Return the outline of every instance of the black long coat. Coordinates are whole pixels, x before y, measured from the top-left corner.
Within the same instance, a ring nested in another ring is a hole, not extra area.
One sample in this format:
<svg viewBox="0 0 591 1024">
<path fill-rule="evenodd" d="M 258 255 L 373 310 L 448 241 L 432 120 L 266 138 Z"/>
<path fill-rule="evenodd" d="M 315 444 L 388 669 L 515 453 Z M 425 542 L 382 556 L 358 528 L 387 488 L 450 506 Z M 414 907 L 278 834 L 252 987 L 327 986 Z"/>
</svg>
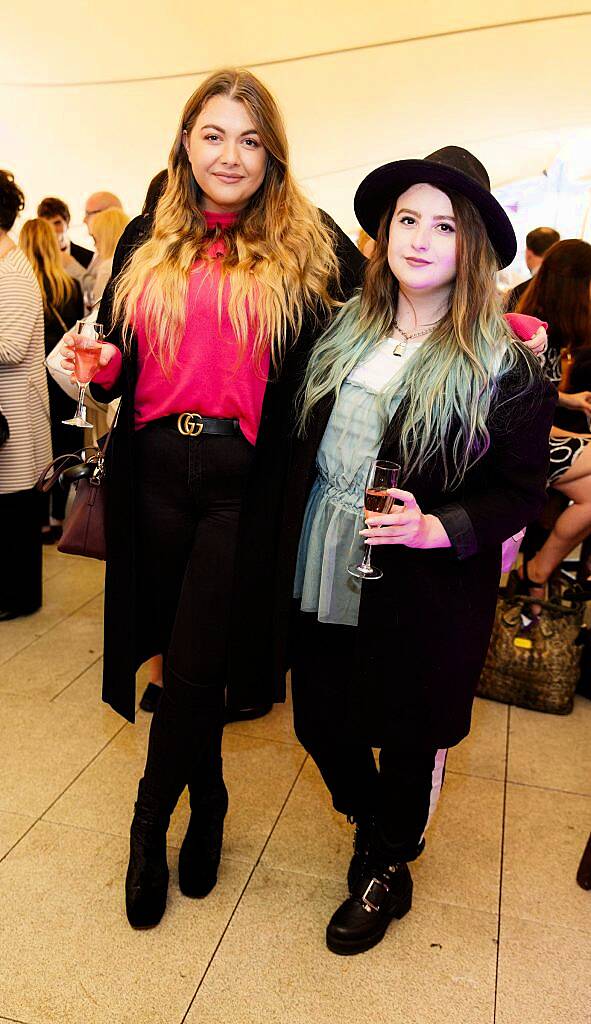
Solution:
<svg viewBox="0 0 591 1024">
<path fill-rule="evenodd" d="M 243 497 L 232 600 L 227 690 L 228 702 L 238 707 L 271 701 L 278 682 L 271 640 L 274 609 L 274 582 L 277 576 L 277 547 L 288 463 L 293 400 L 309 351 L 324 326 L 310 310 L 295 343 L 290 345 L 279 374 L 270 374 L 263 401 L 261 421 L 253 462 Z M 133 402 L 137 371 L 133 342 L 130 356 L 124 356 L 122 373 L 115 389 L 107 391 L 95 384 L 91 391 L 101 402 L 122 396 L 119 416 L 110 447 L 107 516 L 107 559 L 105 593 L 103 699 L 130 721 L 135 720 L 135 673 L 142 662 L 166 649 L 169 638 L 162 635 L 161 624 L 154 619 L 148 594 L 138 592 L 136 572 L 134 493 L 139 484 L 134 475 L 134 415 Z M 112 321 L 113 282 L 129 255 L 150 233 L 150 221 L 140 216 L 128 225 L 115 253 L 112 278 L 103 296 L 97 320 L 107 326 Z M 342 298 L 347 299 L 360 283 L 365 259 L 339 227 L 327 217 L 335 233 Z M 115 327 L 108 339 L 121 347 L 120 331 Z"/>
<path fill-rule="evenodd" d="M 488 422 L 492 442 L 486 455 L 468 472 L 460 489 L 446 493 L 442 461 L 431 464 L 428 471 L 410 473 L 402 486 L 414 494 L 422 511 L 439 515 L 453 544 L 451 549 L 422 550 L 396 545 L 375 546 L 371 560 L 383 569 L 383 579 L 363 584 L 358 628 L 354 632 L 351 673 L 346 695 L 359 738 L 379 747 L 390 741 L 410 748 L 425 743 L 442 748 L 456 745 L 469 731 L 473 696 L 484 662 L 493 625 L 500 574 L 501 543 L 538 515 L 544 503 L 549 454 L 548 438 L 557 394 L 535 365 L 535 390 L 526 400 L 522 396 L 526 365 L 532 365 L 532 358 L 524 354 L 520 367 L 500 384 Z M 280 577 L 276 589 L 275 656 L 277 666 L 284 660 L 289 625 L 295 561 L 305 507 L 315 475 L 315 457 L 334 403 L 326 398 L 317 408 L 306 440 L 295 441 L 280 546 Z M 401 463 L 397 425 L 405 407 L 401 404 L 385 435 L 378 457 Z"/>
</svg>

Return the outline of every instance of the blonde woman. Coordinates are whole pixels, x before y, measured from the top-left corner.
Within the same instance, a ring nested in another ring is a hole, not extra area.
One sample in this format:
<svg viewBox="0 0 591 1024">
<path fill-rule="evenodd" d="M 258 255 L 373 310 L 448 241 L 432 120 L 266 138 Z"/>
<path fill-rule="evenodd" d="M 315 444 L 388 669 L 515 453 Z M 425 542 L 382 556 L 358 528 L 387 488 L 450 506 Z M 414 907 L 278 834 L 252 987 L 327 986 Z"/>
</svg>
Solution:
<svg viewBox="0 0 591 1024">
<path fill-rule="evenodd" d="M 43 302 L 45 354 L 49 354 L 67 329 L 71 328 L 83 314 L 82 292 L 78 281 L 71 277 L 64 268 L 55 231 L 45 218 L 36 218 L 24 222 L 19 238 L 19 245 L 32 267 L 40 289 Z M 75 403 L 48 374 L 48 385 L 51 421 L 52 446 L 54 458 L 62 454 L 79 450 L 84 445 L 83 432 L 77 428 L 64 425 L 62 421 L 73 416 L 75 409 Z M 41 529 L 43 543 L 52 544 L 61 537 L 67 499 L 67 490 L 56 483 L 49 494 L 43 497 L 44 516 Z"/>
<path fill-rule="evenodd" d="M 513 261 L 517 241 L 505 212 L 492 195 L 485 167 L 467 151 L 451 145 L 423 159 L 396 161 L 374 170 L 358 187 L 355 206 L 359 222 L 376 242 L 361 293 L 347 304 L 312 353 L 301 394 L 299 439 L 294 449 L 280 562 L 283 571 L 282 618 L 286 624 L 293 595 L 301 607 L 293 640 L 292 684 L 296 733 L 320 769 L 336 809 L 357 823 L 356 849 L 348 874 L 350 894 L 328 924 L 327 945 L 335 954 L 358 954 L 381 941 L 391 921 L 411 910 L 412 880 L 408 865 L 423 851 L 424 834 L 443 782 L 446 752 L 468 734 L 474 692 L 490 639 L 500 574 L 502 542 L 536 516 L 544 501 L 550 425 L 556 396 L 534 357 L 515 340 L 500 312 L 494 272 Z M 400 464 L 400 483 L 384 495 L 400 505 L 377 514 L 363 510 L 365 482 L 374 458 Z M 348 563 L 360 562 L 362 551 L 349 550 L 352 541 L 366 541 L 384 578 L 359 580 L 347 572 Z M 373 758 L 374 747 L 380 747 L 379 768 Z"/>
<path fill-rule="evenodd" d="M 285 665 L 275 660 L 271 637 L 275 605 L 273 590 L 279 513 L 288 458 L 293 397 L 310 347 L 340 299 L 353 293 L 363 260 L 348 238 L 303 196 L 291 176 L 285 132 L 275 101 L 260 81 L 247 71 L 224 70 L 209 77 L 186 103 L 169 159 L 167 185 L 152 220 L 138 217 L 125 231 L 99 313 L 100 322 L 115 324 L 101 355 L 100 399 L 123 395 L 112 450 L 105 613 L 104 699 L 130 720 L 135 716 L 135 673 L 138 665 L 156 653 L 164 652 L 164 692 L 152 721 L 146 766 L 131 828 L 131 853 L 126 885 L 127 915 L 132 927 L 152 927 L 163 917 L 167 896 L 166 834 L 170 816 L 185 785 L 189 787 L 192 816 L 179 858 L 179 884 L 185 896 L 204 898 L 216 883 L 228 798 L 222 774 L 221 747 L 225 700 L 240 707 L 271 701 L 282 685 Z"/>
<path fill-rule="evenodd" d="M 120 207 L 112 207 L 96 214 L 93 218 L 89 229 L 96 246 L 96 254 L 93 260 L 92 284 L 90 296 L 90 301 L 93 306 L 101 299 L 112 272 L 113 259 L 118 242 L 130 219 Z"/>
</svg>

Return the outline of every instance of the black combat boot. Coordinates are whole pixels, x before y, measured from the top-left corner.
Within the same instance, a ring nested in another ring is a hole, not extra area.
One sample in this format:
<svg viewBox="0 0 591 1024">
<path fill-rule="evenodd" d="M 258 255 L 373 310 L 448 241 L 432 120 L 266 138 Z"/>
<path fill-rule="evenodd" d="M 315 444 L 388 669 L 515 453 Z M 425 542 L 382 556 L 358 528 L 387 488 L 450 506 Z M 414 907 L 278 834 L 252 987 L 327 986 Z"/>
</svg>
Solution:
<svg viewBox="0 0 591 1024">
<path fill-rule="evenodd" d="M 147 795 L 141 779 L 130 832 L 130 857 L 125 886 L 127 915 L 130 925 L 137 929 L 153 928 L 160 922 L 166 907 L 169 874 L 166 855 L 166 838 L 170 815 L 161 811 L 155 800 Z"/>
<path fill-rule="evenodd" d="M 326 939 L 329 950 L 340 955 L 353 955 L 368 950 L 380 942 L 393 918 L 401 919 L 411 909 L 413 883 L 407 863 L 389 863 L 382 844 L 378 842 L 373 828 L 370 836 L 366 859 L 358 876 L 352 887 L 350 896 L 335 912 L 327 928 Z"/>
</svg>

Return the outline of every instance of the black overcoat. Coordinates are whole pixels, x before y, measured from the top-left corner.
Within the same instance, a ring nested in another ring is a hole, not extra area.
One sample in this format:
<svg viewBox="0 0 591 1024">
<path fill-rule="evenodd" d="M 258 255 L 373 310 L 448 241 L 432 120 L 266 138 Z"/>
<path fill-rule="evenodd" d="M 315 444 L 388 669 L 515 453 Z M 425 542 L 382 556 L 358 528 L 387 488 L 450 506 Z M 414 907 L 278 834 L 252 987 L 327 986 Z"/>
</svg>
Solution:
<svg viewBox="0 0 591 1024">
<path fill-rule="evenodd" d="M 309 310 L 296 341 L 290 344 L 279 373 L 271 374 L 264 394 L 261 421 L 251 469 L 243 497 L 232 598 L 227 693 L 228 702 L 235 706 L 248 706 L 269 701 L 282 692 L 283 680 L 277 676 L 272 635 L 279 532 L 288 463 L 294 395 L 311 347 L 325 325 Z M 107 536 L 107 557 L 105 595 L 103 699 L 130 722 L 135 720 L 135 673 L 142 662 L 167 648 L 169 638 L 162 635 L 161 623 L 155 621 L 149 594 L 139 593 L 136 572 L 134 495 L 141 482 L 134 478 L 134 399 L 136 376 L 135 346 L 132 339 L 130 354 L 124 356 L 122 373 L 116 387 L 109 392 L 95 384 L 91 391 L 102 402 L 121 396 L 120 412 L 109 450 L 106 522 Z M 127 226 L 114 257 L 112 278 L 104 294 L 97 320 L 107 326 L 112 320 L 113 282 L 129 255 L 149 234 L 151 221 L 139 216 Z M 347 236 L 327 217 L 335 234 L 340 273 L 341 299 L 349 298 L 360 283 L 365 260 Z M 119 328 L 112 328 L 107 339 L 122 348 Z"/>
<path fill-rule="evenodd" d="M 423 512 L 439 515 L 453 544 L 451 549 L 421 550 L 398 545 L 380 545 L 372 550 L 372 561 L 383 569 L 383 579 L 363 583 L 358 628 L 354 630 L 350 680 L 343 683 L 343 699 L 348 701 L 358 737 L 376 747 L 392 742 L 413 747 L 425 743 L 441 748 L 456 745 L 469 731 L 473 696 L 484 663 L 493 624 L 500 576 L 501 544 L 537 516 L 544 504 L 549 455 L 548 439 L 557 392 L 521 345 L 519 367 L 500 382 L 489 417 L 490 449 L 466 475 L 462 486 L 450 493 L 444 486 L 443 462 L 439 459 L 422 472 L 412 471 L 402 486 L 414 494 Z M 291 598 L 297 549 L 306 503 L 315 475 L 315 457 L 334 403 L 326 398 L 316 409 L 307 438 L 294 443 L 280 548 L 275 631 L 277 665 L 284 657 L 292 605 Z M 378 457 L 401 463 L 397 425 L 405 407 L 402 403 L 385 435 Z M 524 384 L 532 368 L 536 379 L 533 391 L 524 398 Z"/>
</svg>

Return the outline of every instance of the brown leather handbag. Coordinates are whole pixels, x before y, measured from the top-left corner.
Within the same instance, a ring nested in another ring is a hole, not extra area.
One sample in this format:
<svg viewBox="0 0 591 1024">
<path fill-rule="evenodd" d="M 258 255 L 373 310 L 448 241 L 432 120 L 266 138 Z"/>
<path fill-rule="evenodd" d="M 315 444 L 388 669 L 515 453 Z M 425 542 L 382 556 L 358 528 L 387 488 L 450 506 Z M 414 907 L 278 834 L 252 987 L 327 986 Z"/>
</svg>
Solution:
<svg viewBox="0 0 591 1024">
<path fill-rule="evenodd" d="M 106 556 L 105 516 L 107 479 L 105 473 L 105 458 L 118 415 L 118 410 L 107 435 L 94 447 L 82 449 L 78 452 L 61 456 L 48 465 L 37 482 L 37 488 L 46 494 L 60 480 L 69 481 L 75 486 L 76 492 L 72 506 L 64 524 L 62 536 L 57 546 L 60 552 L 104 560 Z M 92 453 L 85 457 L 87 452 Z"/>
</svg>

